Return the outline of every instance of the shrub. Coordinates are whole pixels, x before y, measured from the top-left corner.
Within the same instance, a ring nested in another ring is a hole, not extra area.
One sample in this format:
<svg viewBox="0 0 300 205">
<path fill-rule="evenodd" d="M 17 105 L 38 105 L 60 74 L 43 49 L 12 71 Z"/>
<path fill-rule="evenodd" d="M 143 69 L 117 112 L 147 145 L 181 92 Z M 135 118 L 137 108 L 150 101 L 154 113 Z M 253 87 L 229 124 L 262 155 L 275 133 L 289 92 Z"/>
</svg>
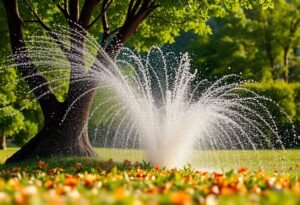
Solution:
<svg viewBox="0 0 300 205">
<path fill-rule="evenodd" d="M 245 85 L 248 89 L 252 90 L 258 94 L 266 97 L 272 100 L 275 103 L 267 103 L 267 106 L 276 121 L 280 136 L 282 136 L 282 140 L 285 147 L 288 148 L 298 147 L 298 141 L 299 141 L 296 137 L 300 131 L 300 127 L 298 122 L 300 122 L 300 116 L 299 118 L 300 110 L 300 84 L 289 84 L 285 82 L 281 81 L 277 81 L 273 82 L 269 82 L 253 83 Z M 273 141 L 276 142 L 275 138 Z M 293 127 L 294 124 L 295 130 Z"/>
<path fill-rule="evenodd" d="M 254 91 L 258 94 L 264 96 L 271 99 L 274 102 L 279 105 L 279 106 L 289 117 L 291 121 L 296 115 L 296 107 L 293 87 L 289 84 L 282 81 L 278 81 L 279 82 L 254 83 L 252 84 L 247 84 L 246 87 Z M 274 110 L 272 109 L 278 109 L 276 105 L 273 106 L 269 105 L 272 111 Z"/>
</svg>

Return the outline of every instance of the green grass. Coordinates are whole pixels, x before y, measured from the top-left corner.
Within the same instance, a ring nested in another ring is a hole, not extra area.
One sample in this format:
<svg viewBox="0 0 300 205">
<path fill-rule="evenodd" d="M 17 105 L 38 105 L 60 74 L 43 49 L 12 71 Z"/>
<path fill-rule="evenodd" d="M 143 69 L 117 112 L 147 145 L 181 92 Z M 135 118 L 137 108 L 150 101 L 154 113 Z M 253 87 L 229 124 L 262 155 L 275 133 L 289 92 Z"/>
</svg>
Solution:
<svg viewBox="0 0 300 205">
<path fill-rule="evenodd" d="M 193 154 L 193 158 L 190 160 L 193 167 L 201 170 L 227 170 L 235 168 L 243 167 L 247 167 L 252 170 L 263 169 L 269 171 L 273 171 L 286 172 L 292 175 L 300 175 L 300 150 L 259 150 L 255 151 L 251 150 L 219 150 L 215 151 L 197 151 Z M 117 162 L 121 162 L 127 159 L 134 162 L 137 161 L 141 161 L 145 159 L 145 155 L 143 151 L 139 150 L 113 149 L 107 148 L 96 148 L 96 150 L 102 160 L 107 160 L 111 158 Z"/>
<path fill-rule="evenodd" d="M 270 150 L 257 150 L 259 151 L 247 150 L 244 151 L 240 150 L 219 150 L 217 151 L 196 151 L 193 155 L 193 159 L 191 159 L 191 163 L 194 168 L 202 170 L 225 170 L 242 167 L 247 167 L 252 170 L 256 170 L 261 168 L 270 171 L 276 171 L 289 173 L 292 175 L 300 176 L 300 150 L 278 150 L 274 151 Z M 141 150 L 120 149 L 104 148 L 95 148 L 96 152 L 100 155 L 100 160 L 105 161 L 111 159 L 118 163 L 122 163 L 125 159 L 129 160 L 133 162 L 142 162 L 145 158 L 145 153 Z M 15 152 L 19 148 L 7 148 L 9 149 L 0 152 L 0 163 L 4 163 L 5 159 Z"/>
<path fill-rule="evenodd" d="M 5 150 L 0 150 L 0 163 L 4 163 L 6 159 L 18 150 L 19 148 L 12 147 L 14 148 L 12 148 L 10 147 Z"/>
</svg>

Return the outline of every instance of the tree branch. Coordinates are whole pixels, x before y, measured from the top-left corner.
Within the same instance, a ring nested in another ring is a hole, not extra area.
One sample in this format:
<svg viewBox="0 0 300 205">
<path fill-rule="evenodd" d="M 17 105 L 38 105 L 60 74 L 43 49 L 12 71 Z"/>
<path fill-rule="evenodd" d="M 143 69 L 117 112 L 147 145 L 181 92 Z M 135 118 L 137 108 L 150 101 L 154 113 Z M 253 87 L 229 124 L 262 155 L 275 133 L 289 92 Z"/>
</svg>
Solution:
<svg viewBox="0 0 300 205">
<path fill-rule="evenodd" d="M 68 14 L 67 7 L 68 9 L 67 4 L 67 0 L 64 0 L 64 9 Z"/>
<path fill-rule="evenodd" d="M 23 21 L 19 14 L 17 0 L 3 0 L 4 5 L 6 13 L 6 15 L 9 31 L 10 40 L 13 54 L 13 57 L 16 64 L 15 66 L 18 70 L 27 83 L 37 99 L 42 109 L 44 114 L 50 114 L 56 105 L 59 103 L 56 98 L 51 89 L 47 80 L 39 71 L 32 62 L 28 54 L 23 38 Z M 44 85 L 46 86 L 39 86 Z"/>
<path fill-rule="evenodd" d="M 113 35 L 118 32 L 121 28 L 122 27 L 119 27 L 115 29 L 110 32 L 110 35 Z"/>
<path fill-rule="evenodd" d="M 103 36 L 102 40 L 101 41 L 101 47 L 104 48 L 105 48 L 107 41 L 107 40 L 110 35 L 110 29 L 108 24 L 107 15 L 107 9 L 112 2 L 112 0 L 109 3 L 108 0 L 103 0 L 102 9 L 103 16 L 102 17 Z"/>
<path fill-rule="evenodd" d="M 59 39 L 57 35 L 44 23 L 34 10 L 26 0 L 23 0 L 23 1 L 36 18 L 37 20 L 40 24 L 48 33 L 54 40 L 57 44 L 59 47 L 63 52 L 68 59 L 68 55 L 69 51 L 68 50 Z"/>
<path fill-rule="evenodd" d="M 101 0 L 85 0 L 85 1 L 80 14 L 79 23 L 83 28 L 85 28 L 89 25 L 92 14 L 92 13 L 94 9 L 100 1 Z"/>
<path fill-rule="evenodd" d="M 65 6 L 67 5 L 64 5 L 64 9 L 60 4 L 56 4 L 56 5 L 58 8 L 63 14 L 67 20 L 70 20 L 71 18 Z"/>
<path fill-rule="evenodd" d="M 106 51 L 109 55 L 110 57 L 114 59 L 117 53 L 126 41 L 135 33 L 137 28 L 155 9 L 159 7 L 159 5 L 153 2 L 155 1 L 152 0 L 131 0 L 129 3 L 127 15 L 125 21 L 123 25 L 118 32 L 106 49 Z"/>
<path fill-rule="evenodd" d="M 69 13 L 71 20 L 77 23 L 79 19 L 79 0 L 69 0 Z"/>
<path fill-rule="evenodd" d="M 300 18 L 295 18 L 297 19 L 293 19 L 291 23 L 290 29 L 290 33 L 294 36 L 294 35 L 299 27 L 300 22 Z"/>
<path fill-rule="evenodd" d="M 25 18 L 24 23 L 38 23 L 40 22 L 36 19 L 26 19 Z"/>
<path fill-rule="evenodd" d="M 107 0 L 103 0 L 102 9 L 100 14 L 88 25 L 87 25 L 85 29 L 88 29 L 92 27 L 99 19 L 103 17 L 113 1 L 114 0 L 110 0 L 107 4 Z M 105 6 L 105 7 L 103 10 L 103 6 Z"/>
</svg>

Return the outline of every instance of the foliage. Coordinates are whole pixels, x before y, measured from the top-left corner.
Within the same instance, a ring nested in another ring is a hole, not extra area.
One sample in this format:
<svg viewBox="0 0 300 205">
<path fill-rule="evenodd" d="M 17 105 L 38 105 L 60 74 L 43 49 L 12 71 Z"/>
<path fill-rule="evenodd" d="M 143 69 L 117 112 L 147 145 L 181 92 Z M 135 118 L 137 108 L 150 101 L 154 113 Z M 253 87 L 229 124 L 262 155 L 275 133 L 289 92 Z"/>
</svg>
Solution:
<svg viewBox="0 0 300 205">
<path fill-rule="evenodd" d="M 23 145 L 33 137 L 35 136 L 38 131 L 38 124 L 27 120 L 28 121 L 24 121 L 23 129 L 22 129 L 16 134 L 15 135 L 13 139 L 13 143 L 19 146 L 21 146 Z"/>
<path fill-rule="evenodd" d="M 294 91 L 294 95 L 296 110 L 296 120 L 299 121 L 300 121 L 300 83 L 295 83 L 291 84 L 291 86 Z"/>
<path fill-rule="evenodd" d="M 297 113 L 295 117 L 294 123 L 297 135 L 299 132 L 300 134 L 300 83 L 295 83 L 291 84 L 291 85 L 294 91 L 294 96 L 296 109 L 296 113 Z"/>
<path fill-rule="evenodd" d="M 1 84 L 0 91 L 0 134 L 12 138 L 16 141 L 18 145 L 22 145 L 26 141 L 34 136 L 38 131 L 38 126 L 42 120 L 42 119 L 38 105 L 35 103 L 31 103 L 27 95 L 21 92 L 21 89 L 16 89 L 20 86 L 23 86 L 19 79 L 15 69 L 11 68 L 5 68 L 0 71 L 0 80 Z"/>
<path fill-rule="evenodd" d="M 12 136 L 20 131 L 21 128 L 22 130 L 23 122 L 23 115 L 20 113 L 18 113 L 11 115 L 12 113 L 17 112 L 13 107 L 7 107 L 0 110 L 0 121 L 1 131 L 1 135 L 8 136 Z"/>
<path fill-rule="evenodd" d="M 266 106 L 274 118 L 277 123 L 277 126 L 279 130 L 280 136 L 282 136 L 284 145 L 286 148 L 299 147 L 300 145 L 299 140 L 295 134 L 299 133 L 300 128 L 299 119 L 300 112 L 299 107 L 299 84 L 290 84 L 283 81 L 276 81 L 274 82 L 270 81 L 267 82 L 247 84 L 246 87 L 258 94 L 262 96 L 265 96 L 271 100 Z M 276 140 L 277 139 L 273 139 L 275 145 Z M 263 110 L 260 114 L 263 114 Z M 274 135 L 273 138 L 277 138 Z"/>
<path fill-rule="evenodd" d="M 1 191 L 1 204 L 31 204 L 35 203 L 44 204 L 125 204 L 148 203 L 171 204 L 196 204 L 201 203 L 240 204 L 253 203 L 278 204 L 285 203 L 287 199 L 294 204 L 299 203 L 300 187 L 300 182 L 295 178 L 283 173 L 273 172 L 267 172 L 261 169 L 257 171 L 250 171 L 245 166 L 235 170 L 231 170 L 224 172 L 207 172 L 190 169 L 168 169 L 160 168 L 156 165 L 152 167 L 143 167 L 143 165 L 126 160 L 121 164 L 116 164 L 111 160 L 101 162 L 88 159 L 79 161 L 65 159 L 58 162 L 52 161 L 47 162 L 41 160 L 30 165 L 3 167 L 0 173 Z"/>
<path fill-rule="evenodd" d="M 7 137 L 11 137 L 18 145 L 22 145 L 36 134 L 42 125 L 41 123 L 43 119 L 37 103 L 31 102 L 31 96 L 27 93 L 28 89 L 24 83 L 17 74 L 16 70 L 12 68 L 5 68 L 0 70 L 0 85 L 1 83 L 0 92 L 0 134 Z"/>
<path fill-rule="evenodd" d="M 2 3 L 0 3 L 0 40 L 1 38 L 0 45 L 0 59 L 6 55 L 8 55 L 10 51 L 10 47 L 9 40 L 8 32 L 6 19 L 4 13 L 4 9 Z"/>
<path fill-rule="evenodd" d="M 246 87 L 254 91 L 258 94 L 262 96 L 265 96 L 269 98 L 274 102 L 269 104 L 274 104 L 274 106 L 279 106 L 289 117 L 289 119 L 293 119 L 296 115 L 296 106 L 293 87 L 283 81 L 277 81 L 279 82 L 275 82 L 255 83 L 246 85 Z M 270 112 L 273 113 L 275 112 Z"/>
<path fill-rule="evenodd" d="M 212 35 L 207 35 L 206 37 L 197 39 L 191 42 L 187 49 L 197 56 L 196 63 L 196 68 L 203 71 L 205 75 L 214 75 L 221 76 L 225 74 L 232 73 L 242 74 L 247 77 L 257 80 L 280 79 L 287 81 L 293 81 L 298 80 L 299 73 L 300 59 L 297 50 L 299 48 L 300 34 L 300 5 L 299 1 L 274 0 L 274 8 L 264 9 L 255 7 L 251 10 L 242 8 L 238 6 L 231 10 L 229 15 L 222 18 L 215 18 L 209 22 L 213 29 Z"/>
<path fill-rule="evenodd" d="M 0 72 L 1 85 L 0 90 L 0 102 L 2 103 L 2 107 L 0 109 L 0 135 L 5 136 L 11 136 L 15 134 L 21 129 L 22 129 L 23 123 L 23 115 L 17 111 L 14 106 L 4 106 L 9 104 L 16 99 L 16 97 L 14 91 L 16 84 L 12 83 L 16 77 L 16 73 L 14 69 L 5 69 L 7 70 L 2 70 L 2 72 Z"/>
<path fill-rule="evenodd" d="M 175 37 L 179 36 L 181 30 L 193 32 L 200 35 L 207 33 L 211 33 L 211 29 L 206 23 L 211 17 L 224 17 L 230 10 L 235 9 L 237 5 L 241 5 L 245 8 L 251 8 L 256 6 L 260 6 L 265 9 L 274 7 L 272 0 L 243 0 L 239 1 L 235 0 L 217 1 L 211 1 L 207 0 L 203 1 L 193 0 L 183 1 L 161 0 L 157 0 L 156 3 L 160 5 L 153 15 L 150 16 L 148 20 L 143 23 L 136 33 L 134 37 L 129 44 L 133 46 L 138 50 L 145 50 L 154 45 L 162 45 L 174 42 Z M 63 15 L 56 6 L 57 3 L 64 3 L 60 0 L 54 0 L 44 4 L 36 0 L 29 0 L 29 2 L 37 13 L 45 23 L 52 26 L 59 25 L 68 25 Z M 110 28 L 112 31 L 119 28 L 125 20 L 127 9 L 130 0 L 126 0 L 122 1 L 113 1 L 108 11 L 108 21 Z M 37 32 L 42 27 L 36 22 L 25 22 L 25 35 L 31 35 Z M 19 1 L 21 15 L 27 20 L 34 19 L 33 15 L 23 1 Z M 103 30 L 100 19 L 89 31 L 95 38 L 103 36 L 102 35 Z M 7 26 L 5 21 L 3 5 L 1 3 L 0 8 L 0 22 L 1 28 L 5 28 L 2 33 L 7 36 Z M 101 12 L 101 5 L 95 9 L 92 15 L 92 19 L 95 19 Z M 6 37 L 4 41 L 0 42 L 7 46 L 8 44 L 8 38 Z M 80 0 L 81 9 L 84 1 Z M 47 35 L 45 31 L 43 35 Z"/>
<path fill-rule="evenodd" d="M 141 25 L 135 35 L 128 44 L 129 45 L 140 51 L 148 50 L 152 45 L 161 45 L 173 43 L 176 37 L 180 35 L 180 31 L 192 31 L 198 35 L 202 35 L 207 33 L 211 33 L 211 28 L 205 23 L 212 17 L 220 17 L 226 15 L 226 13 L 235 7 L 239 1 L 234 0 L 220 1 L 212 1 L 206 0 L 202 1 L 194 0 L 183 1 L 161 0 L 157 0 L 156 3 L 160 5 L 154 13 L 150 15 L 148 20 Z M 122 24 L 125 19 L 128 5 L 130 0 L 124 0 L 122 1 L 113 1 L 111 8 L 108 11 L 108 21 L 111 30 L 118 29 Z M 261 6 L 264 8 L 272 7 L 273 5 L 272 0 L 240 0 L 242 6 L 248 8 L 255 6 Z M 98 23 L 90 32 L 96 37 L 101 36 L 103 31 L 101 26 Z M 101 13 L 98 9 L 95 13 Z"/>
</svg>

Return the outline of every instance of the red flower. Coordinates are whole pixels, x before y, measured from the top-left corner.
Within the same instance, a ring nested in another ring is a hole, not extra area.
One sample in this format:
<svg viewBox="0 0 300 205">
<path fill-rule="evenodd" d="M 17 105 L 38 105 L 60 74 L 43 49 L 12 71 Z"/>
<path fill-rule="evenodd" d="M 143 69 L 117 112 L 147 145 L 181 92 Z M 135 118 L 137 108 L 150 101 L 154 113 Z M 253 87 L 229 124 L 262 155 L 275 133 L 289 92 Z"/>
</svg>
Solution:
<svg viewBox="0 0 300 205">
<path fill-rule="evenodd" d="M 249 169 L 246 167 L 242 167 L 238 169 L 239 174 L 240 173 L 243 173 L 247 171 Z"/>
</svg>

